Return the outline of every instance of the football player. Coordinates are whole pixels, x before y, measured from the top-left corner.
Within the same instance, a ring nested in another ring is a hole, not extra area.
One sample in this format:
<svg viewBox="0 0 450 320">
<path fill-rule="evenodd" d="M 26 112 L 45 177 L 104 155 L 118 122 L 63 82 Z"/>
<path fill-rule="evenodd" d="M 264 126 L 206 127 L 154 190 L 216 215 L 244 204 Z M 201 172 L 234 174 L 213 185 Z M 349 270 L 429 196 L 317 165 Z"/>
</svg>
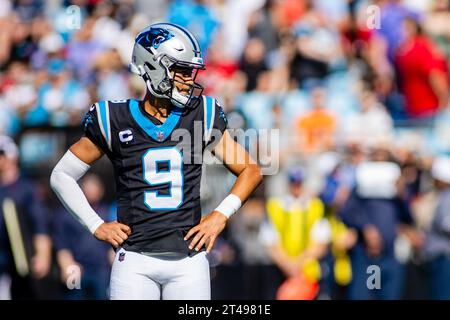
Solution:
<svg viewBox="0 0 450 320">
<path fill-rule="evenodd" d="M 69 149 L 54 168 L 50 180 L 52 188 L 70 212 L 83 223 L 97 239 L 108 242 L 117 249 L 111 275 L 110 288 L 110 299 L 210 299 L 210 285 L 209 266 L 206 254 L 210 252 L 218 235 L 224 228 L 228 218 L 240 208 L 263 178 L 260 169 L 244 148 L 237 144 L 226 129 L 227 121 L 224 112 L 215 99 L 202 95 L 203 89 L 195 80 L 198 71 L 205 68 L 197 40 L 188 30 L 173 24 L 159 23 L 148 27 L 138 34 L 135 40 L 130 68 L 144 79 L 147 87 L 146 97 L 141 101 L 132 99 L 121 101 L 101 101 L 91 106 L 84 119 L 85 135 Z M 76 181 L 104 154 L 112 161 L 116 176 L 118 215 L 117 222 L 105 223 L 91 207 Z M 214 211 L 202 217 L 200 202 L 200 182 L 202 170 L 202 161 L 196 161 L 207 147 L 238 178 L 229 194 Z M 185 136 L 193 137 L 186 142 Z"/>
</svg>

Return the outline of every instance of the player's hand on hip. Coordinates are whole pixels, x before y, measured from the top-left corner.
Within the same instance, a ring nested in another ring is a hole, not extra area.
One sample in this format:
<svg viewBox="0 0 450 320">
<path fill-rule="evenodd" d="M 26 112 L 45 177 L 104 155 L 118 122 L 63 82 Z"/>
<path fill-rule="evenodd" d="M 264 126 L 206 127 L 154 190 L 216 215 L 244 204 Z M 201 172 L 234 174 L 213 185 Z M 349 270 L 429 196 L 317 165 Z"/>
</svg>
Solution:
<svg viewBox="0 0 450 320">
<path fill-rule="evenodd" d="M 225 227 L 228 218 L 224 215 L 217 211 L 213 211 L 213 212 L 202 218 L 201 222 L 196 226 L 189 230 L 189 231 L 183 240 L 188 240 L 195 234 L 194 238 L 192 240 L 189 245 L 190 250 L 194 248 L 198 252 L 205 244 L 207 245 L 206 252 L 209 253 L 213 247 L 217 237 L 222 231 Z"/>
<path fill-rule="evenodd" d="M 115 221 L 111 222 L 104 223 L 99 226 L 94 233 L 94 236 L 99 240 L 109 243 L 115 247 L 120 246 L 124 241 L 128 239 L 128 237 L 131 233 L 130 227 L 121 223 Z"/>
</svg>

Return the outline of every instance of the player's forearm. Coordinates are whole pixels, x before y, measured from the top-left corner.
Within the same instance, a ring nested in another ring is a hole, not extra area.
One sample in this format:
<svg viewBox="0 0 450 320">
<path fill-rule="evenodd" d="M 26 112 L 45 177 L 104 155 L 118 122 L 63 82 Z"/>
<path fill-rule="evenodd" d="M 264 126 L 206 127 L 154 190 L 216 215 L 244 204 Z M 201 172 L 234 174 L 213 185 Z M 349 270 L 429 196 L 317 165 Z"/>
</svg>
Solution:
<svg viewBox="0 0 450 320">
<path fill-rule="evenodd" d="M 68 151 L 54 168 L 50 180 L 50 184 L 52 188 L 66 208 L 77 219 L 93 234 L 98 227 L 104 222 L 92 208 L 89 204 L 83 192 L 77 183 L 77 180 L 81 178 L 89 168 L 90 166 L 79 159 L 70 151 Z"/>
<path fill-rule="evenodd" d="M 251 194 L 256 188 L 261 181 L 262 177 L 260 170 L 258 166 L 253 164 L 251 165 L 246 165 L 244 169 L 238 173 L 237 179 L 231 190 L 229 195 L 223 200 L 215 210 L 223 214 L 228 218 L 239 210 L 243 203 L 248 199 Z"/>
<path fill-rule="evenodd" d="M 232 194 L 237 195 L 243 204 L 250 196 L 251 194 L 262 181 L 262 176 L 261 171 L 258 165 L 254 164 L 248 164 L 242 172 L 238 176 L 230 192 Z"/>
</svg>

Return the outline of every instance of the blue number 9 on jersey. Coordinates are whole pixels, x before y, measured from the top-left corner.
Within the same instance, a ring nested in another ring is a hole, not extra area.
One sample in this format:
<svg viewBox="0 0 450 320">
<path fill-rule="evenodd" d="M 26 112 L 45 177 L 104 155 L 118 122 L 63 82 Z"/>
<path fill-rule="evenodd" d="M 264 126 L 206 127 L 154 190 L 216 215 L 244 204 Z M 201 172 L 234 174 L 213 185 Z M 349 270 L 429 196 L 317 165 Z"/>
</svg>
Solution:
<svg viewBox="0 0 450 320">
<path fill-rule="evenodd" d="M 150 185 L 153 186 L 169 184 L 169 195 L 160 195 L 157 190 L 144 192 L 144 202 L 147 207 L 152 210 L 158 210 L 177 209 L 182 205 L 184 192 L 183 191 L 184 180 L 183 177 L 183 157 L 179 150 L 175 147 L 167 147 L 163 148 L 151 149 L 145 152 L 142 158 L 144 180 Z M 166 163 L 167 165 L 167 170 L 161 170 L 159 164 Z"/>
</svg>

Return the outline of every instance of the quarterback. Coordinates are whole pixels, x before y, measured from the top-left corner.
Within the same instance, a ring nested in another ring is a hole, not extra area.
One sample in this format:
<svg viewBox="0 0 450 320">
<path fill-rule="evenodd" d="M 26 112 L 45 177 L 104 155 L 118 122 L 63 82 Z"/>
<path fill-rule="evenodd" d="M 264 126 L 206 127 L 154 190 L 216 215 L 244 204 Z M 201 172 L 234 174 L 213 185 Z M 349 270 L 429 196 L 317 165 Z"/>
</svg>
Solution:
<svg viewBox="0 0 450 320">
<path fill-rule="evenodd" d="M 210 299 L 210 287 L 209 264 L 206 256 L 212 248 L 217 237 L 224 228 L 228 218 L 238 210 L 261 181 L 262 177 L 259 167 L 242 146 L 236 143 L 227 130 L 227 120 L 222 108 L 213 98 L 202 95 L 203 89 L 195 80 L 199 70 L 205 69 L 198 42 L 188 30 L 174 24 L 161 23 L 151 25 L 139 33 L 135 39 L 130 70 L 142 77 L 148 89 L 143 100 L 100 101 L 91 106 L 84 119 L 84 136 L 69 149 L 54 168 L 50 180 L 52 188 L 67 209 L 99 240 L 106 241 L 116 248 L 116 254 L 111 273 L 110 288 L 110 299 Z M 95 161 L 105 154 L 114 165 L 117 194 L 117 221 L 105 223 L 91 207 L 77 183 Z M 200 202 L 200 182 L 203 162 L 195 160 L 208 148 L 237 178 L 229 194 L 214 211 L 202 217 Z M 195 139 L 184 141 L 181 148 L 177 132 L 182 132 Z"/>
</svg>

